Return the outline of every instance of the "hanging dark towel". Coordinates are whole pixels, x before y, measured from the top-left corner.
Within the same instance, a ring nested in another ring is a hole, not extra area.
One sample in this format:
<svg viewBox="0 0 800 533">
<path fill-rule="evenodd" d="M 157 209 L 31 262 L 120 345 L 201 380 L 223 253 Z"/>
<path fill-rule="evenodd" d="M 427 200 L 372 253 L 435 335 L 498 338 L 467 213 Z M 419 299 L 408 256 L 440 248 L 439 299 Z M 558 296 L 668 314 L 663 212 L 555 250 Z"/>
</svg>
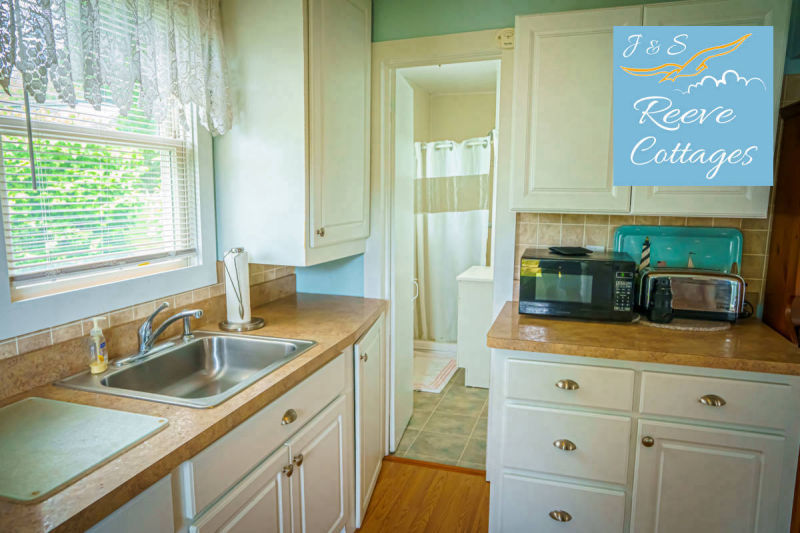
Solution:
<svg viewBox="0 0 800 533">
<path fill-rule="evenodd" d="M 639 265 L 639 272 L 646 268 L 650 268 L 650 240 L 647 236 L 643 244 L 642 249 L 641 257 Z"/>
</svg>

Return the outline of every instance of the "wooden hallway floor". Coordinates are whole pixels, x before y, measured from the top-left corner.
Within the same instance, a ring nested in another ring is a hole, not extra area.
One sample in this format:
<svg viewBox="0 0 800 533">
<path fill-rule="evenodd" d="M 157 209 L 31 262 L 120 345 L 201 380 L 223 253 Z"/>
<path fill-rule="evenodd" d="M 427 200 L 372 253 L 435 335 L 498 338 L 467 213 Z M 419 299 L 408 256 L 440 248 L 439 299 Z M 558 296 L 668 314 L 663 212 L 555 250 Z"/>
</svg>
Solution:
<svg viewBox="0 0 800 533">
<path fill-rule="evenodd" d="M 380 475 L 361 529 L 360 533 L 387 532 L 444 532 L 451 533 L 488 531 L 489 500 L 489 483 L 485 481 L 485 472 L 429 463 L 390 456 L 384 459 Z"/>
</svg>

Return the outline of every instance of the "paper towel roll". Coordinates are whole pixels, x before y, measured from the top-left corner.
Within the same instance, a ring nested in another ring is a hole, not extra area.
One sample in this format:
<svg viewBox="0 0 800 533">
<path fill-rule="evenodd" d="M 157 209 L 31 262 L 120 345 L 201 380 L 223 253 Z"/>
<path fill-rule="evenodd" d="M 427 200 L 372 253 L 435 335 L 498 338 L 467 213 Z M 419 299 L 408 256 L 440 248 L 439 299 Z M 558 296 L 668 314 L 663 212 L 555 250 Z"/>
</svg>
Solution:
<svg viewBox="0 0 800 533">
<path fill-rule="evenodd" d="M 232 248 L 225 255 L 223 259 L 225 274 L 225 283 L 227 314 L 227 322 L 232 323 L 247 323 L 251 321 L 249 272 L 248 253 L 242 248 Z"/>
</svg>

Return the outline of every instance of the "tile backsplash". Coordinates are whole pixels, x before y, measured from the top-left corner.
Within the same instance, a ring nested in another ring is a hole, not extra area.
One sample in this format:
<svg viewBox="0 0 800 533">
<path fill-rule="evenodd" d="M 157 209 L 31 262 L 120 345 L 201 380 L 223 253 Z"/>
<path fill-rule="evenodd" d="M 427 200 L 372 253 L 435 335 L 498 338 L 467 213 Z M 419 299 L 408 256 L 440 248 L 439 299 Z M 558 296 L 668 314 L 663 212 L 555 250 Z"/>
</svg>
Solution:
<svg viewBox="0 0 800 533">
<path fill-rule="evenodd" d="M 616 228 L 623 225 L 704 226 L 737 228 L 743 233 L 743 258 L 740 273 L 747 283 L 746 298 L 757 308 L 761 302 L 763 281 L 766 273 L 766 257 L 768 252 L 769 232 L 772 208 L 767 219 L 718 218 L 692 217 L 590 215 L 535 213 L 518 213 L 516 221 L 516 251 L 514 277 L 514 299 L 517 300 L 519 295 L 519 265 L 521 256 L 525 249 L 531 247 L 545 247 L 557 245 L 576 246 L 603 246 L 607 250 L 613 249 L 613 239 Z"/>
<path fill-rule="evenodd" d="M 86 369 L 88 344 L 86 338 L 92 323 L 88 318 L 83 320 L 61 325 L 20 337 L 0 341 L 0 401 L 35 387 L 49 383 Z M 197 330 L 225 319 L 226 310 L 222 263 L 217 263 L 217 283 L 191 291 L 167 296 L 104 314 L 108 323 L 104 328 L 110 358 L 131 354 L 137 350 L 137 331 L 140 324 L 155 308 L 158 303 L 166 300 L 172 308 L 158 316 L 154 323 L 155 328 L 171 314 L 189 308 L 203 309 L 203 317 L 192 322 Z M 255 308 L 282 297 L 294 294 L 296 290 L 296 280 L 293 267 L 250 264 L 251 306 Z M 164 331 L 164 338 L 180 335 L 182 325 L 178 320 Z"/>
<path fill-rule="evenodd" d="M 166 296 L 100 315 L 107 319 L 101 323 L 104 329 L 110 328 L 134 321 L 141 321 L 155 310 L 156 305 L 164 301 L 169 302 L 171 308 L 180 308 L 205 301 L 225 293 L 224 279 L 221 262 L 217 262 L 217 283 L 190 291 Z M 0 359 L 11 357 L 30 352 L 88 335 L 89 330 L 92 326 L 91 317 L 65 324 L 56 326 L 13 338 L 0 340 Z M 255 264 L 250 264 L 250 284 L 253 286 L 294 274 L 294 267 Z"/>
</svg>

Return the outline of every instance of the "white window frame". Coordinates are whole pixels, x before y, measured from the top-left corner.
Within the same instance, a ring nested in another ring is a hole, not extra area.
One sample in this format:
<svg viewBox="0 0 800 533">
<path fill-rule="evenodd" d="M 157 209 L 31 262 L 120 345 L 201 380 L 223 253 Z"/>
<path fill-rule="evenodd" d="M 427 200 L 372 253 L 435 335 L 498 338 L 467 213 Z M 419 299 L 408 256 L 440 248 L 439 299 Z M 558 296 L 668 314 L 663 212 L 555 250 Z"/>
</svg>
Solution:
<svg viewBox="0 0 800 533">
<path fill-rule="evenodd" d="M 25 300 L 12 301 L 6 252 L 5 232 L 0 231 L 0 275 L 4 276 L 0 281 L 0 340 L 60 325 L 178 293 L 189 291 L 216 283 L 216 232 L 212 138 L 209 132 L 201 126 L 195 115 L 193 131 L 193 155 L 197 182 L 198 218 L 198 264 L 173 270 Z"/>
</svg>

